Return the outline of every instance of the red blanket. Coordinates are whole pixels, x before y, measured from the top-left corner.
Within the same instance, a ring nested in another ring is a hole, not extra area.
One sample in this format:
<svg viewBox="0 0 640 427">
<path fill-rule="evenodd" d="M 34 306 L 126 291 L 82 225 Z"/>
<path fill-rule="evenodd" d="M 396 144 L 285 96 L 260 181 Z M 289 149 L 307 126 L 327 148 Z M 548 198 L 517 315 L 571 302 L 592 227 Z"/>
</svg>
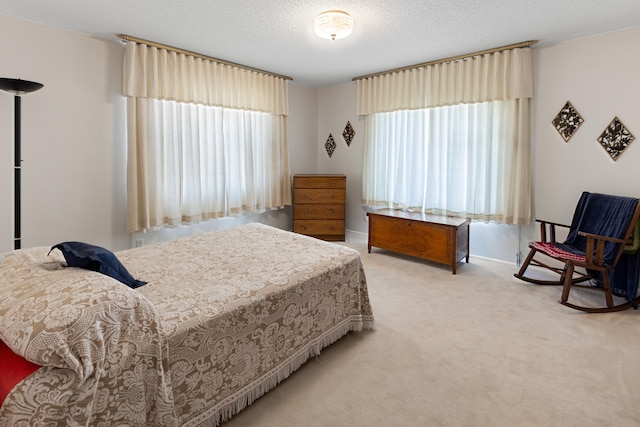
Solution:
<svg viewBox="0 0 640 427">
<path fill-rule="evenodd" d="M 35 371 L 40 368 L 40 366 L 25 359 L 11 350 L 4 342 L 0 340 L 0 407 L 9 393 L 15 385 Z"/>
</svg>

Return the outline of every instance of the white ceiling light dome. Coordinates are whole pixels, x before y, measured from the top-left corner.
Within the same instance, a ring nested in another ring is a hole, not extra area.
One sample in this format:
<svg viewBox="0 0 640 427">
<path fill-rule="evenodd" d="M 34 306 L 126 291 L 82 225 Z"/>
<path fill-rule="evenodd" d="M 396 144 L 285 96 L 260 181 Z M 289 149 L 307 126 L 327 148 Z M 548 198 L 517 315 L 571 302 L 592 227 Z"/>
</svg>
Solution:
<svg viewBox="0 0 640 427">
<path fill-rule="evenodd" d="M 328 10 L 317 15 L 314 21 L 314 29 L 316 34 L 320 37 L 326 39 L 335 40 L 344 38 L 348 36 L 352 33 L 353 25 L 353 20 L 347 12 L 340 10 Z"/>
</svg>

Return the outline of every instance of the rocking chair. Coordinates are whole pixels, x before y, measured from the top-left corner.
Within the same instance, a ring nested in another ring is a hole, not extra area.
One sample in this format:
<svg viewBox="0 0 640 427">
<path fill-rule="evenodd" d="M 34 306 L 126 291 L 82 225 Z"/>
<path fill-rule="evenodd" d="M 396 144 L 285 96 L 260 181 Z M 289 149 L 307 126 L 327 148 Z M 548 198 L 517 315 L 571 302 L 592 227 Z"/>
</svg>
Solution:
<svg viewBox="0 0 640 427">
<path fill-rule="evenodd" d="M 637 307 L 640 299 L 637 295 L 638 281 L 640 274 L 640 252 L 637 247 L 640 239 L 639 233 L 640 204 L 639 199 L 584 192 L 579 200 L 570 226 L 547 221 L 537 220 L 540 224 L 541 241 L 529 243 L 530 252 L 515 277 L 528 282 L 543 285 L 563 285 L 560 303 L 571 308 L 588 312 L 611 312 Z M 602 291 L 605 295 L 606 307 L 586 307 L 568 302 L 571 287 L 576 287 Z M 529 266 L 543 267 L 557 274 L 558 280 L 544 280 L 525 275 Z M 556 242 L 556 227 L 568 228 L 568 235 L 563 243 Z M 613 295 L 626 298 L 625 302 L 615 305 L 613 299 Z M 545 262 L 541 261 L 539 255 L 545 255 Z"/>
</svg>

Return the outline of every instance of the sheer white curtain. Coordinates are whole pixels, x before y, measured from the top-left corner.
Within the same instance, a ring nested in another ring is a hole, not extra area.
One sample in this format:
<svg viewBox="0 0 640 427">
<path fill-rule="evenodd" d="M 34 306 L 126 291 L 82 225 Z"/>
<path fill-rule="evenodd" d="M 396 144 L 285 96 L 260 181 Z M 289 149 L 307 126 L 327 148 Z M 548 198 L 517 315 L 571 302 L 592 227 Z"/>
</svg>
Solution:
<svg viewBox="0 0 640 427">
<path fill-rule="evenodd" d="M 290 179 L 286 128 L 287 100 L 287 83 L 281 79 L 156 48 L 129 42 L 125 51 L 124 74 L 124 91 L 127 98 L 128 130 L 128 226 L 130 232 L 169 225 L 196 222 L 211 218 L 280 208 L 291 203 Z"/>
<path fill-rule="evenodd" d="M 513 200 L 520 200 L 518 179 L 512 180 L 519 170 L 527 172 L 528 168 L 518 164 L 518 160 L 526 162 L 528 158 L 518 155 L 523 149 L 515 144 L 519 111 L 518 100 L 481 103 L 374 114 L 367 119 L 367 135 L 377 135 L 372 139 L 367 138 L 365 153 L 363 189 L 363 203 L 370 206 L 399 208 L 434 213 L 464 216 L 478 220 L 514 223 L 527 220 L 529 211 L 520 212 L 520 205 L 510 206 Z"/>
<path fill-rule="evenodd" d="M 530 165 L 529 106 L 532 91 L 530 49 L 517 49 L 457 62 L 379 76 L 358 82 L 358 113 L 367 115 L 366 145 L 363 172 L 363 204 L 369 206 L 402 208 L 434 213 L 463 216 L 478 220 L 522 225 L 530 222 Z"/>
</svg>

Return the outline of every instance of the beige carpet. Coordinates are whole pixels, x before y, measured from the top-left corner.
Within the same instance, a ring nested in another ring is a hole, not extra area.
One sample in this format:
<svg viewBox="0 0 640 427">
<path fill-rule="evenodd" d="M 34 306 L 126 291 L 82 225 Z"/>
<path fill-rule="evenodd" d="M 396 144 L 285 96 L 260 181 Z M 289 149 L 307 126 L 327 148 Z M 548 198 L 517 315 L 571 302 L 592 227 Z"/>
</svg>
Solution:
<svg viewBox="0 0 640 427">
<path fill-rule="evenodd" d="M 629 426 L 640 426 L 640 311 L 600 314 L 581 313 L 557 304 L 561 288 L 531 285 L 513 278 L 516 266 L 472 257 L 469 264 L 460 264 L 454 276 L 448 267 L 375 249 L 368 255 L 362 236 L 350 236 L 347 245 L 358 249 L 362 255 L 377 327 L 376 331 L 352 333 L 326 349 L 283 382 L 226 423 L 226 427 L 255 426 L 267 427 L 298 426 Z M 600 293 L 589 294 L 578 301 L 603 298 Z"/>
</svg>

